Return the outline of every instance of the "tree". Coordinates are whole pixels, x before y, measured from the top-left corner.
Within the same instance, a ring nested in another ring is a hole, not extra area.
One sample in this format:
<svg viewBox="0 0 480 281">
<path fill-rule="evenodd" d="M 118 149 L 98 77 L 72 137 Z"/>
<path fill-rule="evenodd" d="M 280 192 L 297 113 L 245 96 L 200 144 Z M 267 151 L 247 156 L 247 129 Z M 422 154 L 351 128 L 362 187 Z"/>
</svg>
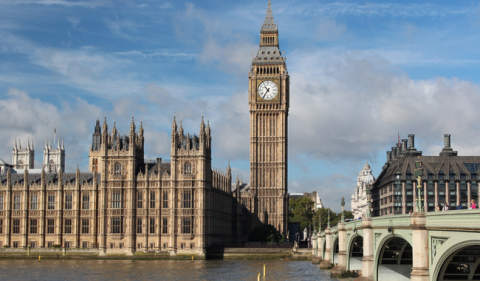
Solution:
<svg viewBox="0 0 480 281">
<path fill-rule="evenodd" d="M 248 239 L 249 242 L 273 242 L 277 243 L 280 242 L 284 242 L 285 240 L 282 234 L 273 226 L 268 224 L 264 224 L 259 227 L 255 227 L 250 233 Z"/>
<path fill-rule="evenodd" d="M 341 212 L 337 213 L 334 212 L 329 209 L 322 208 L 324 209 L 318 209 L 313 219 L 315 220 L 315 228 L 318 232 L 319 228 L 319 219 L 321 216 L 321 229 L 324 230 L 326 229 L 328 222 L 328 211 L 330 210 L 330 226 L 333 227 L 337 225 L 341 220 Z M 353 219 L 353 213 L 349 211 L 345 211 L 344 215 L 346 220 L 349 219 Z"/>
<path fill-rule="evenodd" d="M 300 223 L 300 230 L 302 230 L 306 227 L 309 228 L 309 224 L 311 223 L 313 218 L 315 215 L 314 206 L 314 202 L 310 198 L 306 197 L 302 197 L 295 199 L 289 199 L 289 222 L 296 222 Z"/>
</svg>

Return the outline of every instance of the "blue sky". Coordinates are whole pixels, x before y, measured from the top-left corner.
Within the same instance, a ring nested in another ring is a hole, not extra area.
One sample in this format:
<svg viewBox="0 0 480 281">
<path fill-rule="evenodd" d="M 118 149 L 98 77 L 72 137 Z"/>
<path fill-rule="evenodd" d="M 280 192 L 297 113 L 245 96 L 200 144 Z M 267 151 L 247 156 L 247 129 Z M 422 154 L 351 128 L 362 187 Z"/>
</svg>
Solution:
<svg viewBox="0 0 480 281">
<path fill-rule="evenodd" d="M 106 116 L 111 128 L 114 119 L 120 132 L 128 132 L 132 112 L 136 121 L 143 120 L 146 138 L 146 159 L 169 158 L 171 122 L 174 114 L 183 121 L 185 131 L 198 132 L 202 113 L 212 126 L 215 167 L 225 169 L 230 159 L 234 173 L 249 181 L 249 117 L 247 99 L 247 78 L 252 55 L 258 49 L 259 31 L 269 1 L 134 1 L 0 0 L 0 103 L 1 113 L 0 157 L 9 163 L 14 139 L 34 139 L 36 150 L 36 167 L 40 167 L 45 138 L 53 138 L 53 128 L 57 128 L 57 136 L 64 139 L 67 152 L 67 170 L 72 171 L 78 163 L 83 171 L 88 168 L 88 151 L 96 118 Z M 480 155 L 480 133 L 476 106 L 480 101 L 479 76 L 480 6 L 472 1 L 298 1 L 272 0 L 273 13 L 279 28 L 281 49 L 286 55 L 291 81 L 291 95 L 289 145 L 289 188 L 290 192 L 319 191 L 325 205 L 339 211 L 341 196 L 347 197 L 347 210 L 358 173 L 367 159 L 376 177 L 386 159 L 385 152 L 396 143 L 398 133 L 405 139 L 410 132 L 416 135 L 416 147 L 427 155 L 437 155 L 443 146 L 443 133 L 452 133 L 452 146 L 462 155 Z"/>
</svg>

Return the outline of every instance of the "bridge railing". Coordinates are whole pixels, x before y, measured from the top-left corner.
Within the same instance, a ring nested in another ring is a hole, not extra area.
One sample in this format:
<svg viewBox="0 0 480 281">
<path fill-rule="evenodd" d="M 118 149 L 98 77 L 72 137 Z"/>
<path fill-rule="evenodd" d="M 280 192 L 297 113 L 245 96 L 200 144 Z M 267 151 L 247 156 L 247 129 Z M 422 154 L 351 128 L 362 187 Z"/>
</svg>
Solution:
<svg viewBox="0 0 480 281">
<path fill-rule="evenodd" d="M 426 215 L 427 222 L 426 227 L 429 228 L 454 229 L 480 229 L 480 209 L 474 210 L 470 210 L 456 210 L 437 212 L 427 212 Z"/>
<path fill-rule="evenodd" d="M 410 216 L 411 215 L 408 214 L 404 215 L 396 215 L 377 217 L 372 218 L 372 226 L 375 227 L 408 227 L 410 224 Z"/>
</svg>

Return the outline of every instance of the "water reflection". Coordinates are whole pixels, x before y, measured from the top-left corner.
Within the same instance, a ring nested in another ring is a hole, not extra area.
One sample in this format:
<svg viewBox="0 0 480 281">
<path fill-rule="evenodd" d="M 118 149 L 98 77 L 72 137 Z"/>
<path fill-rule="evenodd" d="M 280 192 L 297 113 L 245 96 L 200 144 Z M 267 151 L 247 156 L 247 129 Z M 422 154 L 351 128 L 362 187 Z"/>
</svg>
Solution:
<svg viewBox="0 0 480 281">
<path fill-rule="evenodd" d="M 261 280 L 332 280 L 329 276 L 329 272 L 319 270 L 318 265 L 314 265 L 309 262 L 277 261 L 196 261 L 144 260 L 140 261 L 136 260 L 44 260 L 40 262 L 33 260 L 0 260 L 0 280 L 77 280 L 81 279 L 90 280 L 257 280 L 257 272 L 263 273 L 263 264 L 266 264 L 266 278 Z"/>
</svg>

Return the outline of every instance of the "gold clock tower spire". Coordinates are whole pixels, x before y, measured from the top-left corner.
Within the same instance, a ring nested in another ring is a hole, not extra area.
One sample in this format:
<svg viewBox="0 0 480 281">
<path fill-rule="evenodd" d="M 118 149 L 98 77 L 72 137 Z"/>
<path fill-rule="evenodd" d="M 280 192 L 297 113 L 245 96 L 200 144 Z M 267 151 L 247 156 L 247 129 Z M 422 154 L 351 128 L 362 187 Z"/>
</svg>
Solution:
<svg viewBox="0 0 480 281">
<path fill-rule="evenodd" d="M 258 220 L 258 222 L 275 226 L 282 234 L 286 236 L 288 225 L 288 133 L 289 89 L 289 77 L 286 65 L 286 59 L 279 50 L 278 28 L 274 20 L 270 0 L 269 2 L 265 20 L 261 28 L 259 49 L 253 60 L 249 75 L 249 105 L 251 122 L 250 131 L 250 181 L 252 200 L 250 210 Z"/>
</svg>

